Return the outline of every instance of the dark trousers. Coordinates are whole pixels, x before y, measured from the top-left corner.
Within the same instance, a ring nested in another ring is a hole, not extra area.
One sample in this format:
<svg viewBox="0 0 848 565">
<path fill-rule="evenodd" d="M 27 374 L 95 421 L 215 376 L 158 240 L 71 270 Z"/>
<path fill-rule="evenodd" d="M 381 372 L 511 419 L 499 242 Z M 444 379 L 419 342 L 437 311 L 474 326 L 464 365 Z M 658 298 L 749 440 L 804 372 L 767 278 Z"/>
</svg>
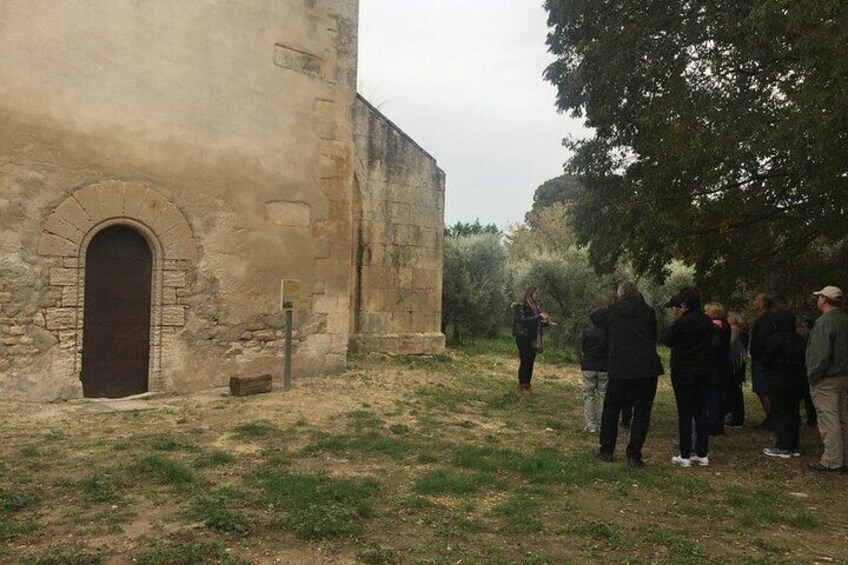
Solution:
<svg viewBox="0 0 848 565">
<path fill-rule="evenodd" d="M 725 413 L 723 400 L 722 389 L 724 385 L 724 379 L 718 383 L 711 383 L 707 385 L 705 393 L 706 395 L 706 413 L 708 430 L 710 435 L 719 435 L 724 433 L 724 417 Z"/>
<path fill-rule="evenodd" d="M 520 363 L 518 371 L 518 380 L 520 384 L 530 384 L 533 372 L 534 363 L 537 352 L 533 346 L 534 339 L 530 337 L 520 336 L 516 336 L 516 343 L 518 348 L 520 359 Z"/>
<path fill-rule="evenodd" d="M 799 411 L 804 392 L 800 387 L 775 386 L 774 383 L 770 383 L 770 394 L 776 441 L 776 447 L 781 450 L 794 451 L 798 450 L 800 445 L 800 428 L 801 420 Z"/>
<path fill-rule="evenodd" d="M 724 405 L 725 411 L 730 417 L 728 421 L 730 425 L 739 426 L 743 425 L 745 418 L 745 408 L 742 383 L 744 382 L 745 370 L 745 366 L 744 363 L 734 376 L 726 381 L 724 389 L 725 400 Z"/>
<path fill-rule="evenodd" d="M 630 427 L 633 415 L 633 408 L 631 404 L 627 404 L 622 407 L 621 418 L 621 424 L 626 427 Z"/>
<path fill-rule="evenodd" d="M 695 441 L 694 452 L 700 457 L 706 457 L 708 453 L 709 423 L 707 415 L 707 406 L 711 387 L 701 378 L 687 376 L 683 377 L 672 376 L 672 383 L 677 407 L 680 456 L 686 459 L 690 458 L 693 450 L 692 441 L 693 423 L 695 432 Z"/>
<path fill-rule="evenodd" d="M 600 437 L 600 453 L 611 456 L 614 452 L 617 439 L 619 419 L 624 406 L 632 405 L 633 415 L 630 432 L 630 440 L 625 452 L 629 459 L 642 460 L 642 449 L 648 433 L 652 408 L 656 393 L 658 377 L 651 378 L 625 379 L 610 378 L 608 384 L 602 413 Z"/>
</svg>

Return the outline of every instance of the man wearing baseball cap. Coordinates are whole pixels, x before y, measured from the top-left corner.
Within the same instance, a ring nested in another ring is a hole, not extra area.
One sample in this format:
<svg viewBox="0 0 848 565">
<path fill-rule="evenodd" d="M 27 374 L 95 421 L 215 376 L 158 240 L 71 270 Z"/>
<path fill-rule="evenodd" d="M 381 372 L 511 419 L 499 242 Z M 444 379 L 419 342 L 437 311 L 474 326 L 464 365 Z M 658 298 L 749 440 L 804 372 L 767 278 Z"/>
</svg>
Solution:
<svg viewBox="0 0 848 565">
<path fill-rule="evenodd" d="M 825 472 L 845 472 L 848 467 L 848 405 L 848 336 L 848 317 L 842 309 L 843 294 L 840 288 L 833 286 L 827 286 L 813 294 L 817 297 L 817 307 L 822 314 L 816 322 L 811 332 L 806 354 L 807 373 L 812 399 L 818 413 L 818 426 L 824 446 L 824 452 L 820 461 L 809 465 L 811 470 Z"/>
</svg>

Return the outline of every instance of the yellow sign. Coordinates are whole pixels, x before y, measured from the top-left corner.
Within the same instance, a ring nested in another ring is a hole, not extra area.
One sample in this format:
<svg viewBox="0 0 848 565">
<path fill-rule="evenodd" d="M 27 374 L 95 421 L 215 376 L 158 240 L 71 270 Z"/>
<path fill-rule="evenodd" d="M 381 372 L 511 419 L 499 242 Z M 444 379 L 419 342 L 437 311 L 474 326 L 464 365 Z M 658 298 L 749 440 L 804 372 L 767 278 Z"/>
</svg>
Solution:
<svg viewBox="0 0 848 565">
<path fill-rule="evenodd" d="M 300 300 L 301 296 L 301 281 L 293 279 L 282 279 L 280 289 L 280 306 L 281 310 L 290 309 L 294 307 L 294 303 Z"/>
</svg>

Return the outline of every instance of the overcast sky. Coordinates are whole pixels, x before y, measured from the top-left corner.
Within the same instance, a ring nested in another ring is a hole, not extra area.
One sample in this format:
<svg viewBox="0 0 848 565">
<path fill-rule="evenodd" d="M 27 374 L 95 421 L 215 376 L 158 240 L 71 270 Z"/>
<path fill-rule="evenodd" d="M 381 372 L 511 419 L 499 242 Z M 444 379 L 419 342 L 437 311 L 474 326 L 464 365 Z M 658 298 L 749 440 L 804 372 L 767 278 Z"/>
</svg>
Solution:
<svg viewBox="0 0 848 565">
<path fill-rule="evenodd" d="M 560 141 L 569 134 L 580 135 L 580 122 L 555 112 L 555 88 L 540 77 L 552 58 L 546 49 L 546 15 L 541 0 L 360 0 L 359 59 L 359 92 L 433 156 L 447 175 L 445 223 L 478 219 L 483 223 L 495 223 L 502 227 L 522 220 L 531 205 L 533 192 L 540 183 L 561 174 L 567 154 Z"/>
</svg>

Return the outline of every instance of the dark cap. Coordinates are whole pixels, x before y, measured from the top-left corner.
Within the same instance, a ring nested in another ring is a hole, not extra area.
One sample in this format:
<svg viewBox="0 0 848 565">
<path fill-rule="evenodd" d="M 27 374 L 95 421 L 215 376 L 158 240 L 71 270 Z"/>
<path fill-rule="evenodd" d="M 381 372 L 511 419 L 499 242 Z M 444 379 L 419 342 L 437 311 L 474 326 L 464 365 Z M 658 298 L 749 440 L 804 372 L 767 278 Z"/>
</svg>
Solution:
<svg viewBox="0 0 848 565">
<path fill-rule="evenodd" d="M 665 308 L 687 306 L 690 311 L 700 307 L 701 297 L 699 292 L 694 288 L 688 287 L 682 289 L 670 298 L 664 305 Z"/>
<path fill-rule="evenodd" d="M 669 301 L 664 304 L 664 308 L 678 307 L 682 305 L 682 301 L 680 297 L 680 293 L 677 293 L 667 300 Z"/>
</svg>

